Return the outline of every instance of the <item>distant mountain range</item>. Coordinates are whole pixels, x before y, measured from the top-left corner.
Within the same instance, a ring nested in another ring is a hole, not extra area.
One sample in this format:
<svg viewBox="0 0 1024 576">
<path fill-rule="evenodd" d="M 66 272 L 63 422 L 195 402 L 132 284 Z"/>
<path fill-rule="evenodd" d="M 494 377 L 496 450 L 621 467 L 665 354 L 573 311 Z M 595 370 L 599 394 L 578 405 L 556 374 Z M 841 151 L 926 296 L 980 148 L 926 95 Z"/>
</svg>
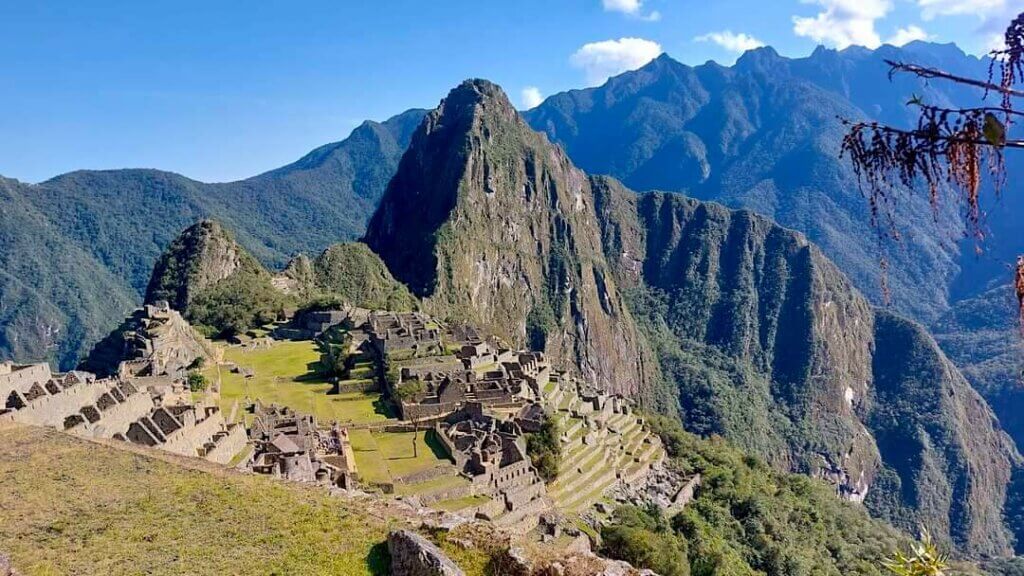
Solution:
<svg viewBox="0 0 1024 576">
<path fill-rule="evenodd" d="M 153 170 L 80 171 L 66 174 L 34 186 L 0 178 L 0 357 L 27 361 L 46 359 L 63 368 L 73 368 L 86 351 L 142 300 L 155 260 L 182 229 L 203 218 L 214 217 L 230 226 L 241 244 L 265 264 L 280 267 L 298 252 L 318 253 L 334 242 L 359 238 L 424 111 L 411 110 L 380 123 L 366 121 L 345 140 L 318 148 L 292 164 L 243 181 L 209 185 L 172 173 Z"/>
</svg>

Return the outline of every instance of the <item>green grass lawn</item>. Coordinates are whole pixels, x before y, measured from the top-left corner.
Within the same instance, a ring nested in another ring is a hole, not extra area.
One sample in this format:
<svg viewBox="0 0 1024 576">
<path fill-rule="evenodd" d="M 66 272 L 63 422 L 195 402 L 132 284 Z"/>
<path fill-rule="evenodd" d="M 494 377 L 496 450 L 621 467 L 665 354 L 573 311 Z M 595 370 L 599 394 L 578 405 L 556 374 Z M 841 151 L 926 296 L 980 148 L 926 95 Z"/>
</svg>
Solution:
<svg viewBox="0 0 1024 576">
<path fill-rule="evenodd" d="M 416 434 L 416 449 L 414 455 L 413 442 L 414 433 L 371 432 L 367 430 L 350 430 L 350 440 L 355 456 L 360 479 L 366 483 L 394 483 L 394 478 L 433 468 L 448 462 L 438 442 L 433 437 L 433 431 L 422 431 Z"/>
<path fill-rule="evenodd" d="M 391 483 L 391 477 L 384 459 L 378 450 L 376 440 L 368 430 L 349 430 L 349 436 L 351 445 L 353 449 L 360 481 L 367 484 L 380 483 Z"/>
<path fill-rule="evenodd" d="M 453 475 L 446 475 L 422 482 L 411 484 L 396 484 L 396 493 L 402 495 L 407 495 L 422 494 L 469 485 L 470 481 L 464 477 Z"/>
<path fill-rule="evenodd" d="M 435 438 L 432 429 L 415 433 L 393 433 L 377 432 L 373 433 L 379 451 L 384 455 L 388 469 L 393 477 L 402 477 L 450 462 L 446 457 L 439 441 Z M 416 442 L 415 451 L 413 445 L 414 436 Z"/>
<path fill-rule="evenodd" d="M 89 442 L 49 429 L 30 427 L 0 428 L 0 483 L 0 549 L 10 555 L 19 572 L 28 575 L 86 574 L 221 575 L 387 574 L 388 567 L 382 548 L 389 527 L 386 522 L 364 512 L 358 504 L 331 497 L 323 491 L 252 475 L 230 474 L 200 460 L 200 471 L 175 464 L 179 459 L 167 455 L 168 461 Z"/>
<path fill-rule="evenodd" d="M 236 399 L 242 401 L 246 398 L 288 406 L 298 411 L 311 412 L 324 423 L 334 420 L 341 422 L 361 423 L 382 421 L 394 416 L 378 393 L 359 393 L 328 395 L 331 385 L 319 372 L 319 351 L 313 341 L 285 341 L 274 343 L 271 347 L 252 350 L 236 347 L 225 347 L 224 359 L 253 372 L 254 376 L 248 379 L 239 374 L 232 373 L 225 367 L 221 366 L 221 408 L 227 411 Z"/>
</svg>

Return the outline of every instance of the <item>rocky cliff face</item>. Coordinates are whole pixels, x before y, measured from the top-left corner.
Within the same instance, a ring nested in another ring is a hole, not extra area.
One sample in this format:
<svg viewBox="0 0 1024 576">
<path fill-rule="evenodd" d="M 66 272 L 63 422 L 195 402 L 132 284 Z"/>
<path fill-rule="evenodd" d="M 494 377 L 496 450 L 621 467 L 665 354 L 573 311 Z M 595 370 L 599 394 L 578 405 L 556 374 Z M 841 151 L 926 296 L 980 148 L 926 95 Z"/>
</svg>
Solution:
<svg viewBox="0 0 1024 576">
<path fill-rule="evenodd" d="M 610 179 L 585 176 L 543 137 L 526 128 L 497 86 L 473 80 L 455 89 L 419 128 L 370 225 L 366 240 L 399 279 L 411 285 L 429 311 L 442 316 L 465 316 L 519 344 L 531 339 L 563 363 L 575 365 L 597 384 L 656 404 L 659 392 L 672 389 L 685 425 L 695 432 L 721 434 L 781 468 L 819 476 L 835 484 L 840 493 L 905 526 L 923 522 L 939 537 L 975 554 L 1008 553 L 1010 537 L 1001 517 L 1010 475 L 1019 458 L 988 408 L 918 325 L 876 312 L 833 263 L 803 237 L 760 216 L 671 194 L 636 194 Z"/>
<path fill-rule="evenodd" d="M 465 317 L 519 346 L 531 340 L 564 367 L 573 366 L 597 384 L 611 390 L 636 394 L 645 382 L 640 339 L 602 253 L 589 178 L 543 137 L 527 127 L 498 86 L 476 79 L 459 85 L 422 123 L 370 223 L 365 242 L 382 257 L 396 278 L 408 284 L 429 312 L 444 317 Z"/>
<path fill-rule="evenodd" d="M 882 454 L 883 464 L 867 503 L 874 513 L 909 531 L 923 524 L 939 534 L 946 534 L 964 550 L 987 555 L 1010 554 L 1013 543 L 1002 518 L 1013 467 L 1021 464 L 1010 437 L 1004 433 L 990 408 L 939 349 L 935 342 L 919 324 L 880 310 L 875 316 L 872 396 L 866 422 Z M 1020 526 L 1009 526 L 1016 532 Z"/>
<path fill-rule="evenodd" d="M 1007 554 L 1012 548 L 1002 514 L 1011 473 L 1020 458 L 984 400 L 972 389 L 921 326 L 889 313 L 876 311 L 839 270 L 799 233 L 787 230 L 760 216 L 674 195 L 654 193 L 636 195 L 609 178 L 594 187 L 606 252 L 622 285 L 633 294 L 632 307 L 658 355 L 666 377 L 677 385 L 684 424 L 696 432 L 721 434 L 779 466 L 821 477 L 834 483 L 845 497 L 864 501 L 873 512 L 912 532 L 921 524 L 965 550 L 985 554 Z"/>
</svg>

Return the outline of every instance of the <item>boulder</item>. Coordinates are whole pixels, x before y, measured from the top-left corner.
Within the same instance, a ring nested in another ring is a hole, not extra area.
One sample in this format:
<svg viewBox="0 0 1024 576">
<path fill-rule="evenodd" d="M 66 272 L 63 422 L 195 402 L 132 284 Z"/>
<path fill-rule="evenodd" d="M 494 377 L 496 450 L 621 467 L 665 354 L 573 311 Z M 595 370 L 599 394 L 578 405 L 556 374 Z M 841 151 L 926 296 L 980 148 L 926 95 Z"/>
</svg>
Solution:
<svg viewBox="0 0 1024 576">
<path fill-rule="evenodd" d="M 0 552 L 0 576 L 19 576 L 19 574 L 13 567 L 10 557 Z"/>
<path fill-rule="evenodd" d="M 388 539 L 388 548 L 391 558 L 391 576 L 464 576 L 464 572 L 435 545 L 424 537 L 408 530 L 398 530 L 390 533 Z"/>
</svg>

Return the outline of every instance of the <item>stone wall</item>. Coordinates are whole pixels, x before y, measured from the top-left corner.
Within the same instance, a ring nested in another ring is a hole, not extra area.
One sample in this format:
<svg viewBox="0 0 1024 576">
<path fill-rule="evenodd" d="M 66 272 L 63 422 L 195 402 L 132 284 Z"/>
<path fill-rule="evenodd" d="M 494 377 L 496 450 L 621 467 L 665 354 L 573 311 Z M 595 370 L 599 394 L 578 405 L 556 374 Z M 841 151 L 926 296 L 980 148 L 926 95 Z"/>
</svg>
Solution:
<svg viewBox="0 0 1024 576">
<path fill-rule="evenodd" d="M 3 368 L 0 372 L 0 408 L 2 408 L 10 392 L 16 390 L 21 391 L 32 384 L 37 382 L 42 383 L 50 379 L 52 375 L 49 365 L 44 363 L 22 366 L 4 362 Z"/>
<path fill-rule="evenodd" d="M 218 410 L 192 426 L 185 426 L 167 435 L 167 441 L 161 445 L 162 449 L 179 454 L 192 457 L 200 456 L 199 449 L 211 440 L 213 436 L 224 428 L 223 417 Z"/>
<path fill-rule="evenodd" d="M 227 430 L 219 434 L 215 441 L 213 448 L 207 451 L 204 458 L 213 462 L 226 465 L 238 454 L 244 449 L 248 441 L 244 426 L 237 424 L 232 424 L 227 427 Z"/>
<path fill-rule="evenodd" d="M 388 550 L 391 558 L 390 575 L 395 576 L 464 576 L 464 572 L 435 545 L 424 537 L 408 530 L 399 530 L 391 533 L 388 538 Z"/>
<path fill-rule="evenodd" d="M 352 393 L 357 393 L 380 392 L 380 385 L 373 379 L 366 379 L 344 382 L 339 382 L 336 387 L 339 394 Z"/>
<path fill-rule="evenodd" d="M 97 437 L 111 438 L 118 434 L 125 435 L 131 423 L 148 414 L 153 408 L 152 398 L 147 394 L 137 392 L 126 397 L 124 403 L 116 404 L 101 412 L 101 419 L 95 423 L 85 423 L 72 429 L 73 433 Z"/>
</svg>

